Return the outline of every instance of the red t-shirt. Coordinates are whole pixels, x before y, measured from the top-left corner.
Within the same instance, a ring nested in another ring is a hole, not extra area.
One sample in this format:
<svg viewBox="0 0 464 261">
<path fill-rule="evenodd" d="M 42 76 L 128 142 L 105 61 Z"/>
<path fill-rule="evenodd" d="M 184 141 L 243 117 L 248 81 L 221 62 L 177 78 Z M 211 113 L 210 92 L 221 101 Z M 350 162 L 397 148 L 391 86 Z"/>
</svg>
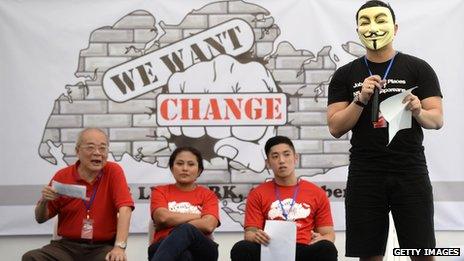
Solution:
<svg viewBox="0 0 464 261">
<path fill-rule="evenodd" d="M 90 207 L 90 219 L 93 219 L 93 241 L 107 241 L 115 239 L 117 230 L 117 214 L 120 207 L 127 206 L 134 208 L 134 203 L 122 169 L 118 164 L 111 162 L 107 162 L 103 169 L 100 178 L 96 178 L 91 184 L 80 178 L 77 169 L 79 161 L 74 164 L 58 171 L 52 179 L 60 183 L 82 185 L 86 186 L 87 197 L 90 198 L 94 192 L 94 189 L 97 185 L 97 190 L 93 201 Z M 71 239 L 80 239 L 83 224 L 87 211 L 83 200 L 64 196 L 60 196 L 58 199 L 49 202 L 48 207 L 50 218 L 58 214 L 58 235 Z"/>
<path fill-rule="evenodd" d="M 151 196 L 151 215 L 159 207 L 165 208 L 172 212 L 182 213 L 201 214 L 201 216 L 208 215 L 212 215 L 219 221 L 219 216 L 218 199 L 214 192 L 203 186 L 197 186 L 193 191 L 181 191 L 173 184 L 156 186 L 152 191 Z M 169 227 L 155 232 L 153 242 L 156 242 L 168 236 L 173 227 Z"/>
<path fill-rule="evenodd" d="M 297 226 L 297 243 L 308 244 L 311 240 L 311 231 L 318 227 L 329 226 L 333 225 L 329 201 L 324 191 L 314 184 L 304 180 L 300 180 L 297 186 L 279 186 L 273 181 L 266 182 L 251 190 L 247 198 L 245 217 L 245 228 L 250 227 L 255 227 L 260 229 L 264 229 L 266 220 L 285 220 L 276 192 L 276 187 L 285 212 L 288 213 L 291 208 L 288 218 L 289 221 L 295 221 Z M 299 185 L 298 192 L 292 208 L 291 205 L 293 198 L 294 192 Z"/>
</svg>

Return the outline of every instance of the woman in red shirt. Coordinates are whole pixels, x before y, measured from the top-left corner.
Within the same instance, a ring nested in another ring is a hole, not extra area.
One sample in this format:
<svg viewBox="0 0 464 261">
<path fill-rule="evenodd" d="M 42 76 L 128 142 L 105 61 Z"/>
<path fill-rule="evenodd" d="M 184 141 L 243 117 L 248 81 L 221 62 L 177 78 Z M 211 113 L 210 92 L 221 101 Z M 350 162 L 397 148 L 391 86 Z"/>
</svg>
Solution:
<svg viewBox="0 0 464 261">
<path fill-rule="evenodd" d="M 203 160 L 200 152 L 194 148 L 190 147 L 180 147 L 175 150 L 170 157 L 169 162 L 169 166 L 176 182 L 173 184 L 158 186 L 153 189 L 151 195 L 151 216 L 155 225 L 155 230 L 154 239 L 148 250 L 149 260 L 153 261 L 160 260 L 166 261 L 173 260 L 217 260 L 218 256 L 218 245 L 212 240 L 211 235 L 214 230 L 220 225 L 219 219 L 218 200 L 214 192 L 205 187 L 195 184 L 196 180 L 200 175 L 203 170 Z"/>
</svg>

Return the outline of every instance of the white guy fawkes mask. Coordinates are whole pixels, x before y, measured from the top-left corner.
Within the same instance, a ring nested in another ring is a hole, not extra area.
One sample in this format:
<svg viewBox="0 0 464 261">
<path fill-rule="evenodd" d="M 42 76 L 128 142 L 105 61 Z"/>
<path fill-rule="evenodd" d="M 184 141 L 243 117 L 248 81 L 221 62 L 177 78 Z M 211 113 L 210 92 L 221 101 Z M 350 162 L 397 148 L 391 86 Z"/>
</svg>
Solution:
<svg viewBox="0 0 464 261">
<path fill-rule="evenodd" d="M 361 41 L 366 48 L 373 50 L 378 50 L 391 43 L 394 37 L 395 33 L 395 26 L 393 20 L 392 15 L 389 9 L 385 7 L 375 6 L 377 7 L 371 7 L 360 10 L 358 14 L 357 29 L 358 34 Z"/>
</svg>

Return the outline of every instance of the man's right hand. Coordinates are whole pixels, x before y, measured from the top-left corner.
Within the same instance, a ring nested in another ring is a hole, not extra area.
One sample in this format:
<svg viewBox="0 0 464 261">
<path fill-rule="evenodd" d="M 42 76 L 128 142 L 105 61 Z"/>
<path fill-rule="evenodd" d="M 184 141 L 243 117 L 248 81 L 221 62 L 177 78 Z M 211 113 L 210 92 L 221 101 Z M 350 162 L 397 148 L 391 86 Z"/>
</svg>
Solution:
<svg viewBox="0 0 464 261">
<path fill-rule="evenodd" d="M 45 203 L 49 201 L 52 201 L 58 198 L 59 196 L 55 189 L 54 189 L 50 186 L 45 186 L 42 190 L 41 195 L 42 193 L 42 201 Z"/>
<path fill-rule="evenodd" d="M 386 81 L 381 79 L 382 78 L 378 75 L 374 75 L 367 77 L 363 82 L 359 97 L 361 102 L 365 104 L 367 104 L 371 97 L 374 92 L 374 89 L 377 88 L 380 90 L 385 86 Z"/>
<path fill-rule="evenodd" d="M 42 190 L 41 195 L 42 193 L 42 197 L 38 203 L 35 209 L 35 218 L 38 223 L 42 223 L 47 221 L 50 217 L 49 216 L 49 212 L 47 207 L 47 203 L 56 199 L 60 196 L 51 186 L 45 186 Z"/>
<path fill-rule="evenodd" d="M 260 244 L 267 245 L 269 244 L 270 238 L 263 230 L 257 228 L 251 227 L 252 228 L 247 228 L 245 231 L 245 240 L 252 241 L 250 242 L 255 242 Z"/>
</svg>

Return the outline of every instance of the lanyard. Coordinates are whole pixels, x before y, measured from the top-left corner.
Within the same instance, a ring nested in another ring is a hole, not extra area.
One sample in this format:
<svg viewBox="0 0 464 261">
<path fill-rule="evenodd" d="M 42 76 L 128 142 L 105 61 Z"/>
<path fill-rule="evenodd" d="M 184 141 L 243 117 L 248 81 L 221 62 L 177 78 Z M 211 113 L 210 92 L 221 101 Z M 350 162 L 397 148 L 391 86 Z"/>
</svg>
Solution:
<svg viewBox="0 0 464 261">
<path fill-rule="evenodd" d="M 390 61 L 382 79 L 383 80 L 385 80 L 387 76 L 388 75 L 391 68 L 394 60 L 396 56 L 397 52 L 395 52 L 395 54 Z M 364 62 L 368 70 L 370 76 L 372 76 L 373 75 L 369 67 L 368 62 L 366 56 L 364 56 Z"/>
<path fill-rule="evenodd" d="M 299 187 L 299 183 L 297 183 L 297 187 L 295 188 L 292 200 L 288 213 L 286 212 L 285 211 L 282 202 L 280 198 L 280 194 L 276 184 L 274 180 L 274 182 L 275 194 L 281 208 L 283 216 L 284 216 L 285 220 L 288 220 L 288 215 L 290 214 L 295 202 L 296 197 L 298 193 Z"/>
<path fill-rule="evenodd" d="M 95 183 L 92 195 L 90 199 L 87 204 L 87 201 L 83 200 L 83 202 L 86 208 L 86 215 L 87 219 L 89 219 L 89 215 L 91 206 L 95 198 L 98 187 L 100 183 L 100 179 L 102 175 L 102 173 L 100 173 L 97 177 L 97 179 Z"/>
</svg>

